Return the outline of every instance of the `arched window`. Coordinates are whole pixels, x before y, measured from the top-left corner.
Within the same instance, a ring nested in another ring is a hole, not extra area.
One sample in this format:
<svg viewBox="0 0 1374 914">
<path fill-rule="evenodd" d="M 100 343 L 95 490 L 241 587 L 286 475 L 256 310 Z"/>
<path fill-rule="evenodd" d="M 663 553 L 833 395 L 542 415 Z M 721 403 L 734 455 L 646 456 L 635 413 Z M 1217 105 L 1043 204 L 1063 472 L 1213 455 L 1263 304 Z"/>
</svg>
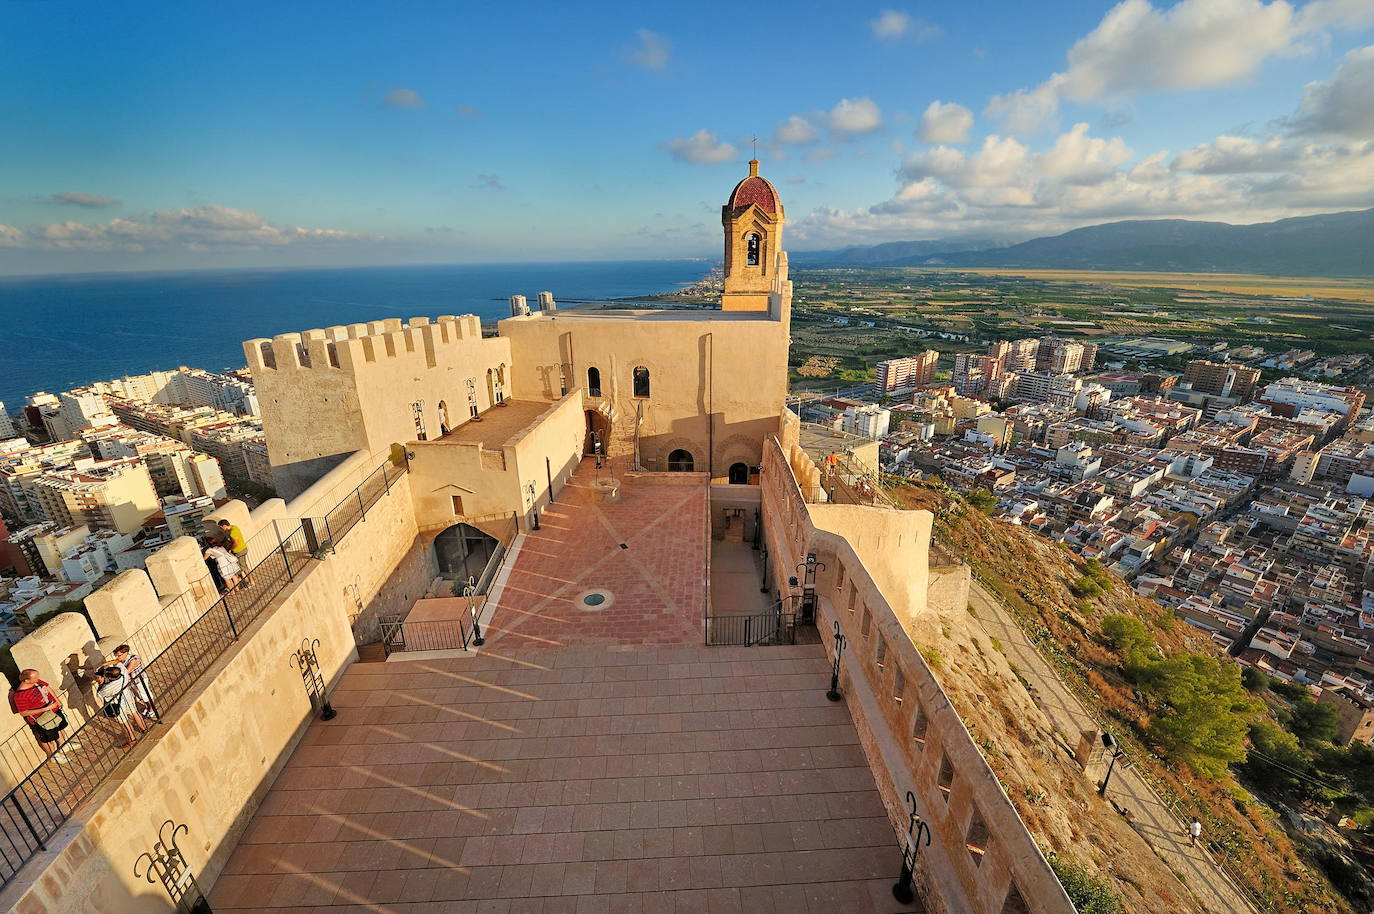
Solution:
<svg viewBox="0 0 1374 914">
<path fill-rule="evenodd" d="M 669 471 L 678 472 L 692 472 L 694 468 L 694 459 L 692 454 L 688 451 L 684 449 L 675 449 L 668 456 L 668 467 Z"/>
<path fill-rule="evenodd" d="M 749 475 L 748 466 L 741 462 L 732 464 L 729 469 L 728 480 L 729 484 L 747 484 Z"/>
<path fill-rule="evenodd" d="M 599 369 L 595 367 L 589 367 L 587 371 L 587 382 L 588 392 L 590 396 L 601 396 L 601 382 Z"/>
<path fill-rule="evenodd" d="M 466 383 L 468 400 L 471 419 L 476 420 L 480 419 L 480 412 L 477 391 L 476 380 L 472 378 L 467 378 Z"/>
<path fill-rule="evenodd" d="M 746 239 L 747 245 L 747 264 L 753 266 L 759 265 L 761 261 L 761 236 L 757 232 L 748 234 Z"/>
<path fill-rule="evenodd" d="M 644 366 L 638 366 L 633 369 L 633 396 L 637 398 L 648 398 L 650 395 L 650 372 L 648 368 Z"/>
</svg>

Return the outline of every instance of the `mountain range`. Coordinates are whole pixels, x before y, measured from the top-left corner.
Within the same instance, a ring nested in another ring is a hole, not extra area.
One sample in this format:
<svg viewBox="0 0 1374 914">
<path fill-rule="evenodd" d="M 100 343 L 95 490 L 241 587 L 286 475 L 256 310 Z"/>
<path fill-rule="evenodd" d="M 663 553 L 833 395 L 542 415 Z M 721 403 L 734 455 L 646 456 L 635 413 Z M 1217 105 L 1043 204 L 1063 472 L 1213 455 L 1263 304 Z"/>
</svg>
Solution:
<svg viewBox="0 0 1374 914">
<path fill-rule="evenodd" d="M 1282 219 L 1274 222 L 1244 225 L 1186 220 L 1137 220 L 1106 223 L 1006 246 L 984 241 L 925 240 L 795 254 L 792 258 L 802 265 L 1000 267 L 1188 272 L 1231 272 L 1299 276 L 1374 276 L 1374 209 Z"/>
</svg>

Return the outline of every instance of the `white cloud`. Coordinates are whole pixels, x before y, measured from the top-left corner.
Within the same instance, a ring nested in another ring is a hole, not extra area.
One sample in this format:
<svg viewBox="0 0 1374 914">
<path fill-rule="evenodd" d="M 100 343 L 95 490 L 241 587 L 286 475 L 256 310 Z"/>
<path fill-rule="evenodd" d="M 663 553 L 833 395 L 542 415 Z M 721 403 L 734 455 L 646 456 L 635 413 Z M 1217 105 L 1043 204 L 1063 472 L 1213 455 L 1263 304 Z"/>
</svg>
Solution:
<svg viewBox="0 0 1374 914">
<path fill-rule="evenodd" d="M 1054 125 L 1058 112 L 1059 101 L 1057 91 L 1057 81 L 1060 77 L 1056 76 L 1035 89 L 1019 89 L 1007 94 L 993 96 L 984 113 L 1002 121 L 1004 128 L 1010 132 L 1029 135 L 1049 129 Z"/>
<path fill-rule="evenodd" d="M 474 182 L 471 186 L 478 189 L 500 190 L 504 190 L 505 186 L 500 176 L 495 174 L 477 174 Z"/>
<path fill-rule="evenodd" d="M 384 104 L 389 107 L 400 108 L 415 108 L 424 106 L 424 99 L 416 90 L 402 87 L 394 89 L 387 93 L 384 99 Z"/>
<path fill-rule="evenodd" d="M 1288 121 L 1293 132 L 1353 137 L 1374 137 L 1374 44 L 1367 47 L 1350 51 L 1342 60 L 1329 82 L 1315 82 L 1307 84 L 1297 114 Z"/>
<path fill-rule="evenodd" d="M 1118 167 L 1131 158 L 1131 151 L 1120 138 L 1105 139 L 1088 136 L 1088 123 L 1078 123 L 1068 132 L 1059 136 L 1053 146 L 1039 158 L 1038 166 L 1041 173 L 1075 184 L 1095 184 L 1105 180 L 1115 173 Z"/>
<path fill-rule="evenodd" d="M 335 230 L 273 226 L 256 213 L 210 204 L 187 208 L 154 212 L 143 220 L 119 219 L 93 224 L 69 221 L 39 225 L 26 230 L 10 226 L 0 226 L 0 246 L 48 250 L 122 251 L 132 252 L 173 249 L 192 250 L 230 249 L 247 250 L 297 244 L 328 244 L 377 238 Z"/>
<path fill-rule="evenodd" d="M 912 17 L 904 12 L 893 10 L 883 10 L 878 17 L 870 21 L 869 25 L 873 36 L 882 39 L 892 39 L 902 37 L 912 26 Z"/>
<path fill-rule="evenodd" d="M 799 115 L 793 115 L 775 129 L 774 140 L 777 144 L 792 145 L 808 144 L 816 141 L 819 135 L 818 130 L 805 118 Z"/>
<path fill-rule="evenodd" d="M 1296 11 L 1287 0 L 1183 0 L 1168 8 L 1157 8 L 1148 0 L 1124 0 L 1111 9 L 1092 32 L 1077 41 L 1066 54 L 1066 68 L 1033 88 L 1023 88 L 991 98 L 986 113 L 1003 119 L 1005 129 L 1018 133 L 1032 133 L 1052 125 L 1062 98 L 1082 103 L 1109 104 L 1142 92 L 1195 90 L 1239 84 L 1250 80 L 1268 58 L 1301 53 L 1320 30 L 1330 28 L 1356 28 L 1374 21 L 1374 5 L 1367 0 L 1317 0 Z"/>
<path fill-rule="evenodd" d="M 1281 137 L 1258 139 L 1223 136 L 1172 157 L 1162 150 L 1134 161 L 1121 139 L 1092 137 L 1086 125 L 1078 124 L 1037 153 L 1010 137 L 989 135 L 972 154 L 943 145 L 905 157 L 898 172 L 899 186 L 891 198 L 864 209 L 844 210 L 822 207 L 794 222 L 794 239 L 808 245 L 850 244 L 922 237 L 990 237 L 1017 240 L 1107 221 L 1137 218 L 1191 218 L 1246 223 L 1314 213 L 1367 207 L 1374 203 L 1374 139 L 1322 143 Z"/>
<path fill-rule="evenodd" d="M 818 147 L 807 150 L 802 157 L 803 162 L 810 164 L 820 164 L 829 161 L 835 157 L 835 151 L 827 147 Z"/>
<path fill-rule="evenodd" d="M 120 201 L 106 196 L 80 192 L 66 192 L 62 193 L 55 193 L 43 199 L 42 202 L 57 205 L 75 206 L 85 208 L 97 208 L 118 205 Z"/>
<path fill-rule="evenodd" d="M 645 28 L 635 29 L 637 43 L 624 49 L 624 56 L 631 63 L 644 69 L 660 71 L 666 69 L 671 55 L 672 45 L 664 36 Z"/>
<path fill-rule="evenodd" d="M 717 135 L 703 128 L 687 138 L 677 137 L 661 145 L 675 158 L 684 162 L 703 164 L 712 164 L 733 160 L 737 155 L 737 150 L 732 144 L 720 140 Z"/>
<path fill-rule="evenodd" d="M 1219 175 L 1260 173 L 1281 171 L 1291 166 L 1293 149 L 1275 137 L 1262 142 L 1249 138 L 1223 135 L 1210 142 L 1186 150 L 1175 157 L 1171 167 L 1177 171 Z"/>
<path fill-rule="evenodd" d="M 923 112 L 916 134 L 922 141 L 930 143 L 961 143 L 966 141 L 973 124 L 973 114 L 969 109 L 956 103 L 945 103 L 937 100 L 932 102 Z"/>
<path fill-rule="evenodd" d="M 853 99 L 845 98 L 840 100 L 826 116 L 826 121 L 831 130 L 843 136 L 853 135 L 871 132 L 880 128 L 882 124 L 880 109 L 868 96 Z"/>
<path fill-rule="evenodd" d="M 869 27 L 873 36 L 879 40 L 890 41 L 907 38 L 917 41 L 924 41 L 939 34 L 939 29 L 902 11 L 888 9 L 881 12 L 878 17 L 869 21 Z"/>
</svg>

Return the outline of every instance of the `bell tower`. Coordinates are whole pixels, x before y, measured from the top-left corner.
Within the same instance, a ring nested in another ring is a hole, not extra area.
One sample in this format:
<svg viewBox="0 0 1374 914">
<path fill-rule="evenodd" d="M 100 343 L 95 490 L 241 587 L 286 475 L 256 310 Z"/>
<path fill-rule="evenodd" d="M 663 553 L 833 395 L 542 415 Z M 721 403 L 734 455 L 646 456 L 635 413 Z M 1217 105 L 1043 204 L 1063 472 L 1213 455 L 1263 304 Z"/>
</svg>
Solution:
<svg viewBox="0 0 1374 914">
<path fill-rule="evenodd" d="M 771 293 L 781 290 L 781 283 L 786 281 L 786 258 L 782 251 L 782 231 L 785 220 L 784 209 L 773 185 L 758 174 L 759 160 L 750 160 L 749 175 L 737 184 L 721 211 L 724 231 L 724 291 L 722 297 L 722 310 L 768 311 Z"/>
</svg>

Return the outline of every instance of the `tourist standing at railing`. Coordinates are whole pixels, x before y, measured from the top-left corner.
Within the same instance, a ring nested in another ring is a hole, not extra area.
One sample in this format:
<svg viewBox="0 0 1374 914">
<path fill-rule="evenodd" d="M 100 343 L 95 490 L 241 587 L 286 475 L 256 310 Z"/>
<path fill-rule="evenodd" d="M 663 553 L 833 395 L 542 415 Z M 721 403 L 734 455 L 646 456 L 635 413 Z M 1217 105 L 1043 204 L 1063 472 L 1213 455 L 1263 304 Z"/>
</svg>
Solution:
<svg viewBox="0 0 1374 914">
<path fill-rule="evenodd" d="M 58 749 L 62 739 L 62 732 L 69 725 L 62 711 L 62 702 L 50 685 L 41 679 L 37 670 L 26 669 L 20 672 L 19 683 L 9 692 L 9 702 L 11 710 L 22 717 L 29 726 L 35 738 L 45 754 L 59 763 L 65 764 L 67 759 Z"/>
<path fill-rule="evenodd" d="M 241 567 L 232 554 L 219 544 L 205 546 L 203 557 L 208 561 L 213 561 L 224 583 L 224 590 L 231 590 L 242 578 Z"/>
<path fill-rule="evenodd" d="M 130 680 L 136 706 L 141 715 L 150 720 L 157 720 L 156 708 L 151 689 L 143 672 L 143 662 L 128 644 L 121 644 L 115 648 L 113 653 L 115 661 L 124 669 Z"/>
<path fill-rule="evenodd" d="M 136 707 L 135 694 L 128 675 L 122 666 L 114 662 L 101 667 L 95 672 L 101 684 L 97 688 L 97 695 L 102 704 L 101 714 L 107 719 L 119 721 L 123 727 L 127 738 L 125 742 L 119 744 L 119 748 L 126 748 L 134 744 L 137 738 L 136 732 L 144 731 L 144 722 Z"/>
<path fill-rule="evenodd" d="M 243 582 L 245 586 L 251 586 L 252 581 L 249 572 L 250 567 L 248 561 L 246 540 L 240 528 L 226 519 L 222 519 L 217 523 L 225 538 L 224 544 L 239 564 L 243 574 Z"/>
</svg>

